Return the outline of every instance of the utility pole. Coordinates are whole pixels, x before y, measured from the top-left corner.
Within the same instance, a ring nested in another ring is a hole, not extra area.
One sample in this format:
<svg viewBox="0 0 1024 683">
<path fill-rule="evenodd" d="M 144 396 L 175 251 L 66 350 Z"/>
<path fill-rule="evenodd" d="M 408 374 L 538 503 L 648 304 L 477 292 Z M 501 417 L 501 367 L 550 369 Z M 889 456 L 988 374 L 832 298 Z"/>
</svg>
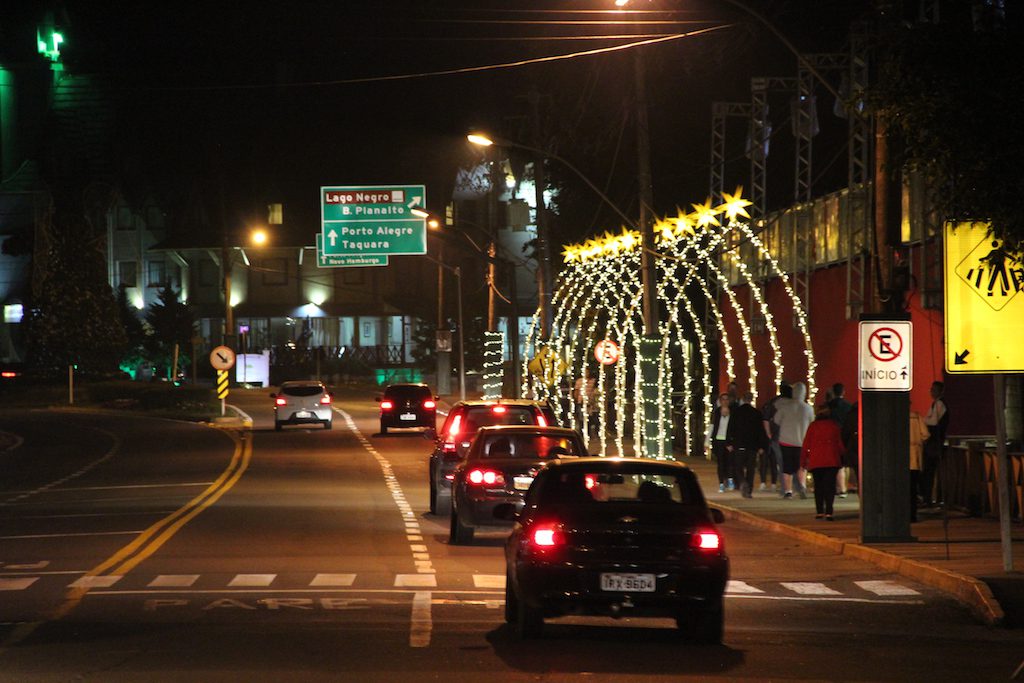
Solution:
<svg viewBox="0 0 1024 683">
<path fill-rule="evenodd" d="M 532 89 L 529 98 L 532 109 L 532 120 L 534 136 L 534 146 L 537 150 L 534 154 L 534 173 L 537 238 L 537 255 L 539 268 L 538 281 L 538 304 L 540 309 L 541 335 L 544 340 L 551 336 L 552 315 L 551 304 L 553 293 L 553 275 L 552 270 L 549 226 L 544 193 L 546 186 L 545 157 L 541 152 L 545 147 L 542 138 L 539 108 L 540 96 L 536 89 Z"/>
</svg>

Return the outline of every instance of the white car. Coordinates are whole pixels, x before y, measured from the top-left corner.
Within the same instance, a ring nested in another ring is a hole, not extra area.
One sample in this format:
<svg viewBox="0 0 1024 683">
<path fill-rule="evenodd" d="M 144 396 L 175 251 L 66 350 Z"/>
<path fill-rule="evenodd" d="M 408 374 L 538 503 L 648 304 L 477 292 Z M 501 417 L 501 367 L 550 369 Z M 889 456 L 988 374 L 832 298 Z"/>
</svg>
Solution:
<svg viewBox="0 0 1024 683">
<path fill-rule="evenodd" d="M 275 430 L 279 432 L 284 424 L 299 424 L 320 423 L 329 431 L 332 427 L 333 410 L 332 403 L 333 394 L 319 381 L 311 380 L 309 381 L 291 381 L 282 383 L 279 392 L 269 394 L 274 401 Z"/>
</svg>

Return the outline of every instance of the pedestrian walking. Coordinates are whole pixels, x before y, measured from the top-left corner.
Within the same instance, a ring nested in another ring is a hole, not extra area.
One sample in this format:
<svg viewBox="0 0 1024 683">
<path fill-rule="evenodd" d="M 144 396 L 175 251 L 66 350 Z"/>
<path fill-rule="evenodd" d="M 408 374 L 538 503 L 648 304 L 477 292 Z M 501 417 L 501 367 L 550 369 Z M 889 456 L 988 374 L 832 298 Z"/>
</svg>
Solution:
<svg viewBox="0 0 1024 683">
<path fill-rule="evenodd" d="M 800 455 L 805 435 L 809 426 L 814 419 L 814 410 L 806 403 L 807 389 L 803 382 L 797 382 L 792 385 L 792 398 L 779 398 L 776 404 L 776 408 L 773 420 L 779 427 L 779 441 L 782 458 L 782 473 L 783 497 L 792 499 L 794 487 L 801 498 L 806 498 L 806 487 L 804 483 L 804 471 L 800 465 Z"/>
<path fill-rule="evenodd" d="M 827 405 L 821 405 L 818 411 L 817 417 L 807 428 L 800 452 L 801 468 L 810 471 L 813 477 L 816 514 L 816 519 L 834 520 L 834 501 L 836 493 L 836 482 L 837 472 L 842 463 L 842 455 L 845 450 L 839 425 L 830 416 L 830 411 Z"/>
<path fill-rule="evenodd" d="M 843 457 L 844 468 L 852 475 L 852 479 L 848 477 L 846 482 L 847 490 L 849 489 L 854 482 L 859 492 L 859 402 L 853 402 L 841 425 L 841 430 L 846 451 Z"/>
<path fill-rule="evenodd" d="M 778 425 L 772 420 L 775 414 L 777 401 L 784 397 L 792 397 L 791 385 L 783 381 L 779 387 L 779 393 L 767 402 L 762 408 L 762 418 L 765 432 L 768 439 L 768 445 L 761 457 L 760 468 L 761 490 L 765 490 L 769 472 L 773 491 L 777 490 L 779 477 L 781 473 L 781 452 L 778 438 L 779 430 Z"/>
<path fill-rule="evenodd" d="M 910 497 L 911 522 L 918 522 L 917 513 L 919 502 L 923 502 L 919 492 L 924 447 L 929 433 L 923 417 L 915 411 L 910 411 L 909 438 Z"/>
<path fill-rule="evenodd" d="M 718 405 L 713 412 L 712 416 L 710 437 L 712 453 L 716 461 L 719 484 L 719 492 L 734 490 L 735 486 L 732 472 L 731 457 L 733 420 L 730 400 L 728 393 L 722 393 L 718 398 Z"/>
<path fill-rule="evenodd" d="M 841 430 L 853 405 L 844 398 L 845 388 L 842 383 L 835 383 L 831 389 L 832 398 L 827 403 L 830 413 L 831 418 L 839 425 Z M 849 466 L 844 462 L 837 474 L 837 480 L 836 485 L 839 498 L 846 498 L 847 494 L 847 482 Z"/>
<path fill-rule="evenodd" d="M 752 498 L 756 463 L 758 455 L 764 452 L 768 440 L 763 425 L 761 413 L 752 405 L 753 393 L 747 392 L 740 398 L 740 402 L 731 413 L 732 431 L 732 454 L 736 481 L 744 498 Z"/>
<path fill-rule="evenodd" d="M 944 384 L 938 380 L 931 384 L 930 393 L 933 401 L 924 420 L 929 432 L 924 448 L 921 478 L 921 493 L 925 506 L 932 506 L 946 494 L 941 489 L 941 482 L 936 482 L 936 474 L 940 466 L 941 457 L 944 451 L 945 438 L 950 416 L 947 406 L 943 398 L 944 390 Z M 937 488 L 940 495 L 934 495 Z"/>
</svg>

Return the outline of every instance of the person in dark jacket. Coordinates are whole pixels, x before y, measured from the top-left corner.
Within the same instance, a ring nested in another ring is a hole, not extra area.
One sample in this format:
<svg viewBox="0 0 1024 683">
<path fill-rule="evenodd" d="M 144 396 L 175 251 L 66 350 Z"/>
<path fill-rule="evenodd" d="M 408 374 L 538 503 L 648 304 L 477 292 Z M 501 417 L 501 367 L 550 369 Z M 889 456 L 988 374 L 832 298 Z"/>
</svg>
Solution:
<svg viewBox="0 0 1024 683">
<path fill-rule="evenodd" d="M 828 406 L 820 406 L 815 420 L 809 425 L 801 447 L 801 467 L 811 472 L 813 477 L 816 512 L 816 518 L 834 521 L 834 501 L 836 493 L 836 476 L 839 468 L 842 464 L 842 457 L 845 450 L 839 425 L 831 419 Z"/>
<path fill-rule="evenodd" d="M 728 394 L 724 393 L 718 397 L 718 406 L 713 412 L 711 422 L 711 430 L 709 435 L 712 453 L 716 461 L 719 484 L 719 492 L 724 492 L 727 488 L 731 491 L 735 488 L 730 457 L 732 448 L 732 433 L 733 425 L 731 417 L 732 410 Z"/>
<path fill-rule="evenodd" d="M 739 403 L 731 412 L 732 440 L 732 454 L 735 477 L 744 498 L 751 498 L 758 455 L 764 453 L 768 439 L 763 426 L 762 413 L 753 406 L 753 394 L 747 391 L 741 398 Z"/>
</svg>

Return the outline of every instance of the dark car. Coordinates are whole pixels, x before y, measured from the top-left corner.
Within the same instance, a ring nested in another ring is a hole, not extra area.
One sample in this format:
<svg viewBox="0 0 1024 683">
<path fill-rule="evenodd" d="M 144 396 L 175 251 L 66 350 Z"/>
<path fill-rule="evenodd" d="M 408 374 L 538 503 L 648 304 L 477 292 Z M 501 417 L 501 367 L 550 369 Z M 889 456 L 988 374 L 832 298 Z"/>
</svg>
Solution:
<svg viewBox="0 0 1024 683">
<path fill-rule="evenodd" d="M 559 458 L 587 456 L 586 446 L 579 432 L 567 428 L 530 426 L 492 426 L 479 429 L 465 458 L 455 470 L 452 482 L 452 504 L 450 524 L 450 542 L 454 544 L 471 543 L 476 527 L 511 526 L 511 521 L 495 519 L 493 512 L 496 505 L 504 503 L 519 503 L 543 464 Z"/>
<path fill-rule="evenodd" d="M 496 506 L 495 516 L 516 520 L 506 546 L 506 593 L 505 618 L 522 638 L 540 635 L 544 618 L 573 614 L 631 617 L 655 616 L 675 618 L 678 627 L 702 642 L 720 643 L 724 624 L 723 597 L 729 573 L 729 562 L 715 524 L 724 520 L 719 510 L 710 510 L 693 473 L 682 464 L 648 459 L 589 458 L 557 460 L 542 468 L 525 497 L 523 510 L 517 515 L 513 504 Z"/>
<path fill-rule="evenodd" d="M 429 386 L 425 384 L 403 383 L 386 386 L 383 396 L 378 397 L 380 412 L 380 433 L 386 435 L 389 428 L 401 428 L 424 427 L 431 431 L 436 428 L 436 409 L 438 397 L 434 395 Z"/>
<path fill-rule="evenodd" d="M 269 394 L 274 401 L 274 418 L 275 430 L 280 431 L 283 425 L 296 424 L 322 424 L 325 429 L 331 429 L 333 420 L 332 395 L 320 381 L 289 381 L 281 384 L 279 392 Z"/>
<path fill-rule="evenodd" d="M 520 425 L 547 426 L 556 424 L 554 414 L 548 404 L 536 401 L 515 399 L 499 399 L 495 401 L 474 400 L 460 401 L 453 406 L 435 440 L 435 446 L 429 460 L 430 512 L 438 514 L 449 514 L 451 486 L 455 468 L 465 456 L 479 427 L 498 425 Z"/>
</svg>

